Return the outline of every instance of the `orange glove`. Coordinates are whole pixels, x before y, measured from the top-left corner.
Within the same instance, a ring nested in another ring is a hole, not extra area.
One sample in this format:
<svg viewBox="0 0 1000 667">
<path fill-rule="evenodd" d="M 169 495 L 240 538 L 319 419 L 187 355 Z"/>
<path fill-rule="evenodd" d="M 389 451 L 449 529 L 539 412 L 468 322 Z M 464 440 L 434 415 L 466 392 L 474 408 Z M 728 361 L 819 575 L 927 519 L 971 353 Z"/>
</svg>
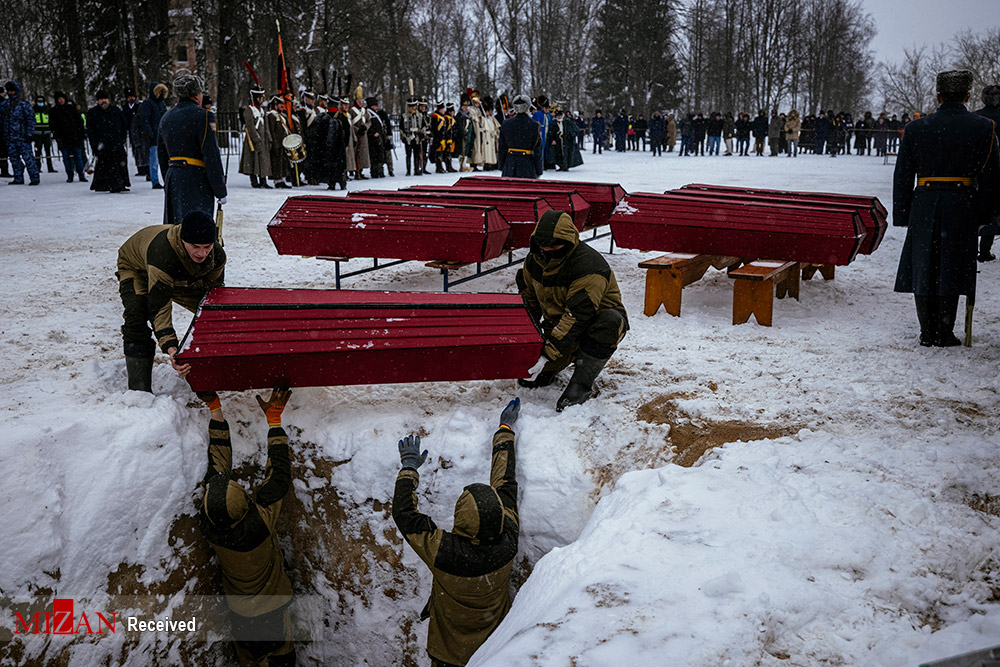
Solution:
<svg viewBox="0 0 1000 667">
<path fill-rule="evenodd" d="M 265 414 L 269 426 L 281 426 L 281 416 L 291 392 L 288 388 L 276 388 L 272 390 L 271 395 L 267 401 L 264 401 L 260 395 L 256 395 L 257 401 L 261 409 Z"/>
</svg>

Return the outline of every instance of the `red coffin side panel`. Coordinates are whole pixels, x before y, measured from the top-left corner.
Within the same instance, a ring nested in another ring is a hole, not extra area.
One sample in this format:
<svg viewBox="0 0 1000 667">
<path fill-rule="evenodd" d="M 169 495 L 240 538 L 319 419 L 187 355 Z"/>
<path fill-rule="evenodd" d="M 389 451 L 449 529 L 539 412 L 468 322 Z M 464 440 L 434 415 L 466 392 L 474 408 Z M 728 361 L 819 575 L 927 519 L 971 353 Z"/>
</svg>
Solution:
<svg viewBox="0 0 1000 667">
<path fill-rule="evenodd" d="M 771 207 L 761 203 L 739 204 L 670 195 L 637 193 L 625 197 L 610 220 L 617 244 L 626 248 L 674 252 L 713 254 L 841 265 L 845 265 L 852 261 L 866 233 L 857 212 L 786 205 Z"/>
<path fill-rule="evenodd" d="M 576 227 L 580 232 L 588 228 L 592 206 L 574 190 L 546 190 L 533 191 L 529 193 L 518 192 L 518 194 L 531 194 L 543 197 L 551 209 L 564 211 L 570 214 Z M 454 192 L 459 191 L 463 193 L 469 192 L 484 195 L 498 195 L 497 190 L 483 187 L 464 187 L 458 190 L 450 186 L 418 185 L 406 189 L 407 192 L 412 190 L 420 192 Z"/>
<path fill-rule="evenodd" d="M 413 260 L 438 260 L 468 262 L 480 262 L 501 255 L 510 228 L 493 207 L 371 202 L 365 202 L 336 197 L 290 197 L 269 223 L 268 230 L 279 253 L 312 256 L 374 257 Z"/>
<path fill-rule="evenodd" d="M 187 379 L 195 391 L 257 389 L 286 384 L 293 387 L 437 381 L 460 381 L 525 377 L 541 351 L 542 339 L 518 295 L 497 294 L 405 293 L 362 291 L 219 288 L 208 294 L 183 340 L 178 359 L 193 366 Z"/>
<path fill-rule="evenodd" d="M 575 189 L 591 207 L 590 217 L 586 228 L 603 226 L 607 223 L 616 205 L 627 194 L 620 184 L 578 181 L 569 181 L 546 179 L 521 179 L 478 175 L 463 177 L 454 185 L 459 188 L 487 186 L 512 190 L 522 190 L 529 192 L 539 189 L 551 188 L 564 189 Z"/>
</svg>

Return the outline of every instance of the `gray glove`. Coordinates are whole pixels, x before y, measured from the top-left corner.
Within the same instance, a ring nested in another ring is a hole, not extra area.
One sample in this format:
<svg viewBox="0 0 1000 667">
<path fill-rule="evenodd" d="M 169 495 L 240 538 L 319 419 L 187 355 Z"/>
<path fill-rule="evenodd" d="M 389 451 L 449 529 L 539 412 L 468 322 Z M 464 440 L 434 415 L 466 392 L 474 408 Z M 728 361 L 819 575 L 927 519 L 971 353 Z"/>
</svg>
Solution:
<svg viewBox="0 0 1000 667">
<path fill-rule="evenodd" d="M 426 459 L 428 453 L 427 449 L 420 453 L 420 437 L 417 435 L 409 435 L 398 442 L 398 447 L 400 455 L 401 467 L 416 470 L 423 464 Z"/>
<path fill-rule="evenodd" d="M 500 418 L 500 422 L 501 426 L 506 426 L 512 429 L 518 418 L 520 407 L 520 400 L 519 397 L 510 401 L 502 412 Z"/>
</svg>

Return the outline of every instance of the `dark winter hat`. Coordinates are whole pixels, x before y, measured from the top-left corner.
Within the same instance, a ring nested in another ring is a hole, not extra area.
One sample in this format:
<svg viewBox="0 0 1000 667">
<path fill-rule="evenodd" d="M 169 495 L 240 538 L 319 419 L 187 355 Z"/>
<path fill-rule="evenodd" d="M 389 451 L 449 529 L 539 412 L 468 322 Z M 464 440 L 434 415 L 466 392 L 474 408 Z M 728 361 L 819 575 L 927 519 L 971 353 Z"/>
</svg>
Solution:
<svg viewBox="0 0 1000 667">
<path fill-rule="evenodd" d="M 516 95 L 512 102 L 512 108 L 515 113 L 527 113 L 530 105 L 530 100 L 524 95 Z"/>
<path fill-rule="evenodd" d="M 205 244 L 214 243 L 217 238 L 217 231 L 215 223 L 209 215 L 202 211 L 193 211 L 184 218 L 181 224 L 181 231 L 180 235 L 182 240 L 194 244 Z"/>
<path fill-rule="evenodd" d="M 936 89 L 939 94 L 960 94 L 969 92 L 973 82 L 973 72 L 966 70 L 953 70 L 939 73 L 936 80 Z"/>
<path fill-rule="evenodd" d="M 17 84 L 13 81 L 8 81 L 5 85 L 5 90 L 9 93 L 17 93 L 19 89 Z"/>
<path fill-rule="evenodd" d="M 422 98 L 417 102 L 418 105 L 429 106 L 429 104 L 427 100 Z"/>
<path fill-rule="evenodd" d="M 1000 106 L 1000 85 L 993 84 L 984 88 L 982 92 L 982 101 L 987 106 Z"/>
<path fill-rule="evenodd" d="M 539 108 L 543 108 L 548 106 L 548 98 L 544 95 L 538 95 L 535 99 L 535 103 Z"/>
<path fill-rule="evenodd" d="M 213 101 L 209 93 L 205 92 L 207 93 L 203 93 L 202 100 L 202 107 L 209 107 L 213 105 Z"/>
<path fill-rule="evenodd" d="M 176 77 L 173 81 L 173 87 L 175 95 L 179 98 L 184 99 L 192 98 L 197 96 L 203 92 L 205 88 L 204 80 L 199 76 L 189 73 L 185 73 Z"/>
<path fill-rule="evenodd" d="M 446 110 L 454 111 L 455 107 L 455 103 L 453 102 L 448 102 L 446 106 Z"/>
<path fill-rule="evenodd" d="M 107 90 L 103 89 L 99 89 L 96 94 L 96 99 L 100 100 L 101 99 L 110 99 L 110 96 Z"/>
<path fill-rule="evenodd" d="M 65 93 L 61 91 L 58 90 L 53 92 L 53 99 L 58 100 L 60 97 L 64 99 L 68 99 Z"/>
<path fill-rule="evenodd" d="M 443 101 L 439 101 L 435 106 L 436 111 L 437 110 L 443 109 L 447 106 L 446 105 Z"/>
<path fill-rule="evenodd" d="M 37 96 L 35 100 L 37 102 L 35 103 L 40 102 L 44 103 L 45 101 L 45 100 L 44 96 Z"/>
<path fill-rule="evenodd" d="M 411 98 L 407 100 L 406 105 L 408 107 L 412 107 L 417 106 L 418 102 L 415 98 Z"/>
<path fill-rule="evenodd" d="M 371 107 L 379 106 L 378 105 L 378 101 L 376 97 L 368 97 L 366 100 L 366 106 Z"/>
<path fill-rule="evenodd" d="M 456 534 L 472 539 L 487 541 L 494 540 L 502 534 L 504 529 L 504 518 L 503 505 L 496 490 L 488 484 L 477 483 L 466 486 L 456 503 L 453 530 Z"/>
</svg>

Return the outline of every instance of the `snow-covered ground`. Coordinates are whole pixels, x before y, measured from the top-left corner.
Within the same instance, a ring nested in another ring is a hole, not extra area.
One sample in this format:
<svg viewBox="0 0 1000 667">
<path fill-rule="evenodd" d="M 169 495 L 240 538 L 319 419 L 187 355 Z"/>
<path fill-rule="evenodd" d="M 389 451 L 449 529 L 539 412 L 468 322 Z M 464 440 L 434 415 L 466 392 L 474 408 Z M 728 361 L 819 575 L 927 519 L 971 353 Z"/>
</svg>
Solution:
<svg viewBox="0 0 1000 667">
<path fill-rule="evenodd" d="M 731 324 L 731 281 L 717 271 L 684 290 L 683 317 L 643 316 L 643 253 L 617 249 L 608 257 L 621 286 L 633 328 L 601 378 L 601 397 L 557 415 L 552 407 L 565 382 L 531 393 L 509 381 L 296 389 L 284 417 L 292 438 L 295 492 L 282 509 L 282 541 L 299 598 L 302 665 L 425 665 L 426 624 L 417 621 L 430 587 L 429 573 L 398 537 L 387 508 L 398 466 L 396 440 L 417 431 L 432 455 L 421 471 L 420 506 L 447 528 L 461 487 L 488 476 L 489 442 L 502 406 L 516 393 L 525 401 L 517 428 L 522 550 L 514 572 L 520 588 L 508 618 L 472 661 L 472 665 L 907 665 L 1000 643 L 1000 479 L 997 363 L 1000 359 L 1000 262 L 981 266 L 973 348 L 919 348 L 912 297 L 891 292 L 904 229 L 891 227 L 879 251 L 837 271 L 836 280 L 803 282 L 801 300 L 776 301 L 773 328 Z M 135 179 L 131 194 L 97 194 L 56 174 L 37 188 L 1 186 L 0 257 L 7 278 L 0 300 L 0 441 L 5 481 L 0 490 L 0 641 L 14 629 L 13 611 L 50 610 L 53 597 L 76 599 L 76 609 L 178 619 L 188 604 L 210 609 L 220 581 L 193 519 L 195 490 L 205 470 L 208 413 L 161 357 L 154 371 L 154 396 L 125 391 L 115 264 L 117 248 L 135 230 L 161 221 L 162 193 Z M 588 152 L 570 179 L 619 182 L 629 191 L 657 191 L 697 182 L 869 194 L 890 205 L 892 167 L 873 157 L 664 157 Z M 333 287 L 333 265 L 313 259 L 277 256 L 264 227 L 289 191 L 254 191 L 232 164 L 226 217 L 227 285 Z M 0 644 L 0 664 L 232 664 L 227 644 L 193 641 L 183 634 L 118 631 L 112 637 L 34 637 Z M 239 471 L 260 481 L 266 426 L 251 393 L 223 394 Z M 438 290 L 441 275 L 415 262 L 344 281 L 347 288 Z M 513 291 L 514 268 L 461 286 L 468 291 Z M 455 174 L 352 183 L 352 189 L 453 182 Z M 191 315 L 175 308 L 177 330 L 184 331 Z"/>
</svg>

